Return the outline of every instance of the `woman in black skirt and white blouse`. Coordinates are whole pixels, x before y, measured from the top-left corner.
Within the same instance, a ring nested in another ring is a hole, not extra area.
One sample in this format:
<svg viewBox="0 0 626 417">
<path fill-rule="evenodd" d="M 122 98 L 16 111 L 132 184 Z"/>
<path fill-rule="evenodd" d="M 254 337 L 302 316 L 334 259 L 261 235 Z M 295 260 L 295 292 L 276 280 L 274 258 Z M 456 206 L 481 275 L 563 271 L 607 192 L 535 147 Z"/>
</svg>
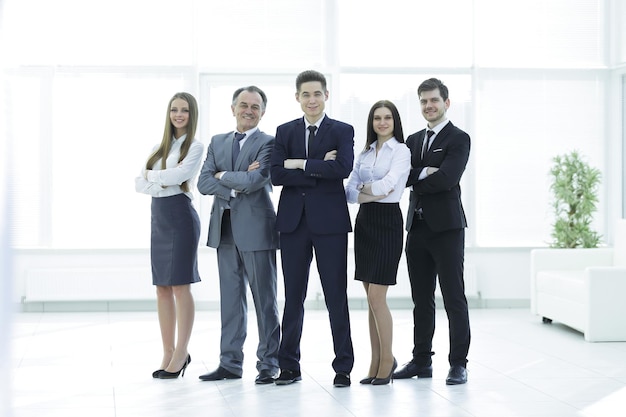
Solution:
<svg viewBox="0 0 626 417">
<path fill-rule="evenodd" d="M 140 176 L 136 178 L 136 191 L 152 195 L 151 214 L 151 262 L 153 283 L 156 287 L 158 315 L 163 345 L 163 357 L 159 369 L 152 374 L 154 378 L 171 379 L 183 374 L 191 359 L 187 350 L 195 315 L 195 307 L 190 284 L 200 281 L 197 263 L 197 255 L 200 233 L 200 223 L 198 215 L 192 204 L 192 184 L 199 171 L 204 148 L 201 142 L 195 140 L 198 112 L 197 102 L 191 94 L 182 92 L 174 94 L 168 105 L 163 138 L 160 144 L 155 147 L 147 160 Z"/>
<path fill-rule="evenodd" d="M 359 382 L 363 384 L 382 385 L 389 383 L 397 364 L 392 352 L 393 321 L 386 299 L 388 287 L 396 284 L 396 278 L 403 245 L 403 217 L 399 206 L 399 202 L 404 191 L 411 166 L 411 152 L 405 144 L 399 113 L 395 105 L 386 99 L 373 104 L 368 116 L 367 135 L 365 148 L 357 157 L 346 187 L 347 202 L 360 204 L 354 231 L 355 279 L 363 282 L 368 302 L 368 316 L 371 350 L 371 360 L 368 376 Z"/>
</svg>

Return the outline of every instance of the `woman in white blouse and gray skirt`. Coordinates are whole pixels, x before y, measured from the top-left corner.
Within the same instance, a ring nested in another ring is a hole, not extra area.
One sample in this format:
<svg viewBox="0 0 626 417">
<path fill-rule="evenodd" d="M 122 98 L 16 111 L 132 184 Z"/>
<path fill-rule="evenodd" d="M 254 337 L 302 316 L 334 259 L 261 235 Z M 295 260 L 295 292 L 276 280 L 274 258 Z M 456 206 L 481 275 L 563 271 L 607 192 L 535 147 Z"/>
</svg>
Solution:
<svg viewBox="0 0 626 417">
<path fill-rule="evenodd" d="M 361 384 L 384 385 L 389 383 L 397 364 L 392 352 L 393 321 L 386 299 L 388 287 L 396 284 L 397 271 L 403 248 L 404 224 L 399 202 L 404 191 L 411 166 L 411 152 L 405 144 L 400 117 L 396 107 L 391 101 L 381 100 L 372 106 L 368 118 L 366 145 L 363 151 L 358 155 L 346 187 L 347 202 L 360 204 L 354 231 L 355 279 L 363 282 L 368 302 L 369 329 L 372 354 L 368 376 L 360 381 Z"/>
<path fill-rule="evenodd" d="M 160 144 L 155 147 L 147 160 L 140 176 L 136 178 L 136 191 L 152 195 L 151 214 L 151 255 L 152 277 L 157 293 L 157 307 L 163 346 L 163 356 L 160 368 L 152 373 L 153 378 L 170 379 L 183 375 L 191 359 L 187 349 L 191 334 L 195 315 L 195 305 L 189 284 L 200 281 L 197 262 L 197 256 L 200 233 L 200 221 L 192 202 L 192 183 L 200 170 L 204 146 L 195 138 L 198 116 L 197 102 L 191 94 L 182 92 L 174 94 L 168 105 L 163 138 Z"/>
</svg>

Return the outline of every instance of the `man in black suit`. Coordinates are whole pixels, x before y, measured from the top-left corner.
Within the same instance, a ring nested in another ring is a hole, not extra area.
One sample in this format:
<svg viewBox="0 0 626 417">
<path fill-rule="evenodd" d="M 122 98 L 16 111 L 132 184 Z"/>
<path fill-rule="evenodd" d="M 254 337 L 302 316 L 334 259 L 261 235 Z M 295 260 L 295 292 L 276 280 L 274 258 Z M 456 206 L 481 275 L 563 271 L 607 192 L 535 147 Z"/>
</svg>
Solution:
<svg viewBox="0 0 626 417">
<path fill-rule="evenodd" d="M 352 369 L 354 360 L 347 299 L 347 260 L 348 232 L 352 231 L 343 182 L 352 170 L 354 155 L 354 130 L 352 126 L 329 118 L 324 111 L 329 94 L 324 75 L 316 71 L 309 70 L 299 74 L 296 79 L 296 96 L 305 116 L 278 126 L 271 161 L 271 179 L 273 184 L 282 186 L 277 215 L 276 226 L 280 234 L 280 248 L 285 290 L 285 302 L 282 326 L 282 337 L 278 355 L 281 372 L 275 383 L 279 385 L 285 385 L 301 380 L 300 359 L 300 343 L 310 266 L 314 250 L 319 274 L 329 315 L 335 355 L 332 365 L 336 373 L 333 383 L 337 388 L 351 385 L 349 375 Z"/>
<path fill-rule="evenodd" d="M 412 168 L 406 185 L 411 188 L 406 227 L 408 233 L 406 247 L 406 256 L 414 306 L 414 338 L 413 359 L 393 374 L 393 378 L 432 377 L 432 343 L 435 327 L 435 296 L 436 280 L 438 276 L 449 324 L 450 351 L 448 358 L 450 367 L 446 381 L 448 385 L 464 384 L 467 380 L 466 364 L 470 341 L 470 331 L 468 307 L 464 291 L 464 247 L 466 219 L 461 200 L 460 180 L 468 161 L 470 150 L 470 138 L 468 134 L 455 126 L 447 119 L 446 112 L 450 105 L 447 87 L 438 79 L 430 78 L 417 87 L 422 113 L 427 122 L 427 128 L 409 136 L 406 142 L 412 153 Z"/>
</svg>

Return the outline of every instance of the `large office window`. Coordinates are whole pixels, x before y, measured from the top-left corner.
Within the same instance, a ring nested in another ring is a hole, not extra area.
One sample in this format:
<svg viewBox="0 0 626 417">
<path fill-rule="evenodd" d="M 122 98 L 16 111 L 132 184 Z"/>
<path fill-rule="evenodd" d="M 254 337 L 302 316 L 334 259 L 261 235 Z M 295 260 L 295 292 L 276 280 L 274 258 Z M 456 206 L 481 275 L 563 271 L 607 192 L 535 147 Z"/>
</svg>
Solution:
<svg viewBox="0 0 626 417">
<path fill-rule="evenodd" d="M 388 68 L 393 72 L 392 68 L 420 68 L 437 67 L 470 69 L 472 65 L 474 22 L 472 18 L 472 2 L 465 0 L 448 0 L 440 2 L 424 2 L 405 0 L 341 0 L 337 2 L 339 18 L 336 30 L 339 47 L 338 59 L 342 66 L 359 68 L 370 67 Z"/>
<path fill-rule="evenodd" d="M 603 68 L 606 64 L 607 40 L 603 31 L 606 9 L 609 2 L 604 0 L 533 0 L 521 1 L 477 0 L 473 12 L 475 21 L 476 35 L 474 46 L 476 53 L 476 64 L 481 67 L 536 68 Z"/>
<path fill-rule="evenodd" d="M 313 67 L 328 75 L 330 94 L 328 114 L 355 126 L 355 153 L 363 148 L 368 109 L 379 99 L 393 100 L 400 110 L 406 136 L 425 127 L 415 90 L 421 81 L 434 75 L 450 86 L 450 120 L 472 136 L 472 153 L 461 187 L 469 223 L 468 246 L 543 246 L 549 241 L 552 217 L 548 173 L 553 156 L 577 149 L 604 174 L 595 226 L 602 232 L 622 198 L 607 192 L 615 166 L 606 147 L 616 143 L 613 112 L 608 112 L 610 90 L 619 89 L 616 69 L 626 56 L 622 20 L 625 7 L 617 0 L 540 1 L 456 0 L 428 4 L 405 0 L 282 0 L 272 1 L 242 0 L 237 2 L 184 0 L 173 3 L 163 0 L 104 1 L 58 0 L 4 0 L 2 27 L 3 87 L 14 182 L 9 198 L 13 206 L 13 246 L 31 248 L 106 248 L 147 247 L 149 240 L 149 197 L 134 192 L 134 180 L 152 147 L 160 141 L 169 97 L 179 90 L 193 93 L 201 104 L 198 138 L 207 146 L 212 135 L 235 128 L 230 106 L 232 91 L 241 85 L 256 84 L 267 92 L 270 103 L 259 128 L 273 134 L 277 125 L 302 114 L 294 97 L 296 73 Z M 195 203 L 201 213 L 204 240 L 211 198 L 196 195 Z"/>
<path fill-rule="evenodd" d="M 490 71 L 481 82 L 480 95 L 476 104 L 482 115 L 477 118 L 477 146 L 473 158 L 475 169 L 475 209 L 478 244 L 485 246 L 536 245 L 538 236 L 544 236 L 553 219 L 548 173 L 554 156 L 577 150 L 594 166 L 604 171 L 605 166 L 604 155 L 605 132 L 603 106 L 594 103 L 604 103 L 604 78 L 596 73 L 533 71 Z M 603 225 L 605 198 L 602 193 L 594 228 Z"/>
<path fill-rule="evenodd" d="M 282 71 L 297 72 L 301 68 L 326 66 L 327 44 L 334 42 L 333 11 L 327 8 L 334 6 L 335 0 L 273 0 L 269 1 L 247 0 L 239 1 L 195 1 L 194 22 L 194 36 L 193 41 L 196 45 L 197 63 L 201 68 L 216 72 L 252 74 Z"/>
<path fill-rule="evenodd" d="M 14 244 L 21 247 L 89 248 L 132 247 L 145 246 L 149 239 L 149 197 L 134 192 L 134 180 L 155 145 L 160 142 L 167 111 L 167 104 L 174 91 L 185 90 L 185 77 L 180 74 L 142 74 L 90 72 L 86 74 L 69 69 L 13 77 L 9 81 L 11 127 L 12 131 L 14 188 L 11 195 L 14 206 Z"/>
<path fill-rule="evenodd" d="M 171 2 L 160 0 L 117 0 L 95 1 L 71 0 L 3 0 L 4 18 L 2 24 L 5 37 L 3 58 L 11 65 L 28 66 L 60 65 L 83 66 L 116 66 L 128 67 L 154 65 L 192 65 L 194 56 L 194 0 L 178 0 Z"/>
</svg>

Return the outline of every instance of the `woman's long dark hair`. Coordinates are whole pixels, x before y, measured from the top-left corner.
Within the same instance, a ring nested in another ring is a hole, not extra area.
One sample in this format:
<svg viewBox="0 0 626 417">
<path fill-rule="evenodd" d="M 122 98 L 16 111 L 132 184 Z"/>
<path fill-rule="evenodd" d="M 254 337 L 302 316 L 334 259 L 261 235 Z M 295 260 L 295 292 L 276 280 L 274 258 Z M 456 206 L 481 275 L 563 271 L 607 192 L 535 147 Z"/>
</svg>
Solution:
<svg viewBox="0 0 626 417">
<path fill-rule="evenodd" d="M 391 101 L 385 100 L 380 100 L 374 104 L 370 110 L 368 117 L 366 143 L 363 152 L 365 152 L 369 149 L 370 145 L 378 139 L 378 134 L 374 131 L 373 124 L 374 112 L 379 108 L 387 108 L 391 111 L 394 123 L 393 135 L 398 142 L 404 143 L 404 138 L 400 115 L 395 105 Z"/>
</svg>

